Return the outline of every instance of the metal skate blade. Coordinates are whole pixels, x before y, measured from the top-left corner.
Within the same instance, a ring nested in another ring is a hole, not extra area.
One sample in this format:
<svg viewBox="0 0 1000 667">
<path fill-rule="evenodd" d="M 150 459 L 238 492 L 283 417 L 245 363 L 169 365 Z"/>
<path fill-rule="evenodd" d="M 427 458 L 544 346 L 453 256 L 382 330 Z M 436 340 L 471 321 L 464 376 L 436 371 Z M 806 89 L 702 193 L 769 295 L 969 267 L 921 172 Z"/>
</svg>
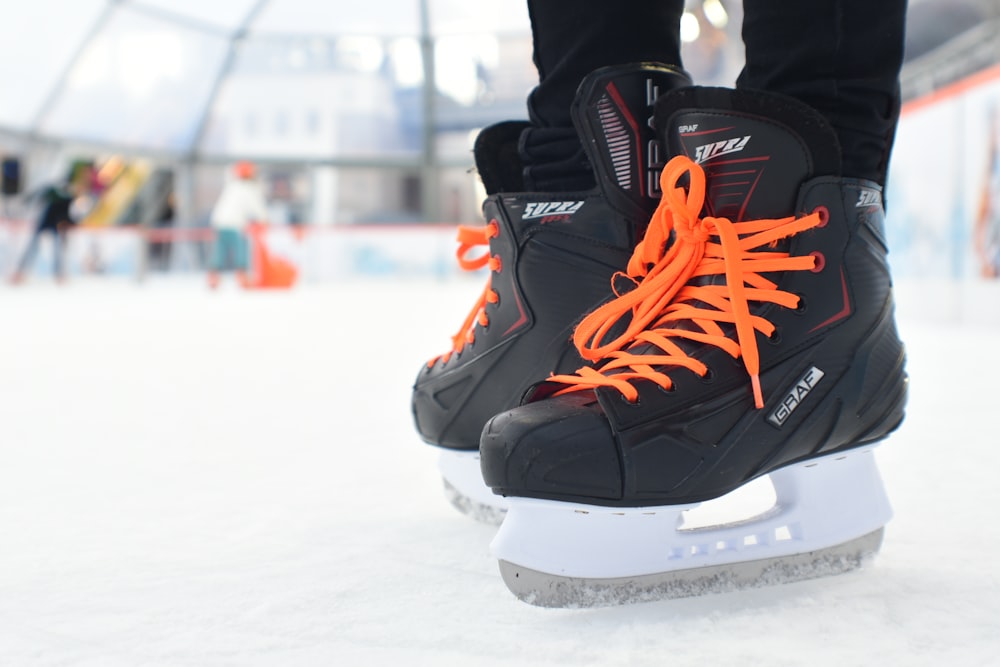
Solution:
<svg viewBox="0 0 1000 667">
<path fill-rule="evenodd" d="M 496 526 L 501 524 L 506 514 L 506 509 L 482 503 L 464 494 L 447 480 L 443 478 L 444 492 L 447 500 L 460 512 L 479 522 Z"/>
<path fill-rule="evenodd" d="M 592 579 L 565 577 L 532 570 L 503 560 L 499 562 L 501 575 L 508 588 L 521 600 L 533 605 L 545 607 L 577 608 L 616 605 L 719 593 L 786 583 L 838 574 L 856 569 L 872 558 L 881 546 L 884 528 L 879 529 L 845 543 L 810 552 L 780 557 L 631 577 Z"/>
<path fill-rule="evenodd" d="M 438 466 L 444 485 L 445 496 L 452 505 L 462 513 L 480 522 L 499 526 L 505 517 L 507 508 L 507 499 L 494 494 L 484 483 L 480 468 L 480 458 L 478 450 L 459 450 L 440 448 Z"/>
</svg>

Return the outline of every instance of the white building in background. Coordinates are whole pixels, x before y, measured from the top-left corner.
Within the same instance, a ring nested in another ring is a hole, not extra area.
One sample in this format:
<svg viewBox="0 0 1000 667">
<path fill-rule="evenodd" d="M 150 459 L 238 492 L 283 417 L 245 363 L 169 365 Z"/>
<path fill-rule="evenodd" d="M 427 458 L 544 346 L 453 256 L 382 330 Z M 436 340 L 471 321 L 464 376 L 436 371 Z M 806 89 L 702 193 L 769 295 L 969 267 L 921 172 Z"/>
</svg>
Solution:
<svg viewBox="0 0 1000 667">
<path fill-rule="evenodd" d="M 405 137 L 401 123 L 401 110 L 395 98 L 395 89 L 391 80 L 373 73 L 345 69 L 286 73 L 274 72 L 237 72 L 227 81 L 207 126 L 204 140 L 205 154 L 244 155 L 263 160 L 326 160 L 334 156 L 348 160 L 369 160 L 378 156 L 414 156 L 419 151 L 412 138 Z M 307 222 L 322 224 L 357 221 L 379 207 L 406 210 L 398 172 L 315 167 L 310 169 L 291 169 L 292 190 L 296 196 L 307 195 L 310 207 L 300 214 Z M 282 171 L 282 167 L 266 168 L 262 172 Z"/>
<path fill-rule="evenodd" d="M 423 138 L 422 69 L 419 46 L 413 39 L 383 40 L 356 38 L 293 40 L 279 46 L 252 46 L 241 53 L 214 103 L 200 144 L 203 156 L 245 156 L 263 161 L 262 173 L 288 180 L 295 198 L 309 203 L 296 217 L 301 221 L 320 224 L 366 222 L 401 222 L 421 220 L 424 193 L 419 165 Z M 525 98 L 535 80 L 530 38 L 523 36 L 503 39 L 489 38 L 444 40 L 436 69 L 439 92 L 436 101 L 437 153 L 440 160 L 457 166 L 440 170 L 437 188 L 441 222 L 469 222 L 478 218 L 480 194 L 475 188 L 476 177 L 468 172 L 474 136 L 481 126 L 508 118 L 526 118 Z M 195 207 L 204 210 L 218 182 L 210 176 L 200 181 Z M 302 160 L 345 162 L 349 167 L 302 166 Z M 367 168 L 365 164 L 395 160 L 414 166 Z"/>
</svg>

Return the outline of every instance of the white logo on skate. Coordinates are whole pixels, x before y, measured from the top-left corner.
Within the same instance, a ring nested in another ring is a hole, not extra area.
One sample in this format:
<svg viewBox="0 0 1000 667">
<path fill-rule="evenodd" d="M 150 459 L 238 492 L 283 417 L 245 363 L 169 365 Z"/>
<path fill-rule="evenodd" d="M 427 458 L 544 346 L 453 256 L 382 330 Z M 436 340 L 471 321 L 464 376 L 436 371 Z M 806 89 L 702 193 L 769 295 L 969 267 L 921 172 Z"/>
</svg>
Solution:
<svg viewBox="0 0 1000 667">
<path fill-rule="evenodd" d="M 745 135 L 747 136 L 734 138 L 695 147 L 695 162 L 701 164 L 717 157 L 742 151 L 749 142 L 751 135 Z"/>
<path fill-rule="evenodd" d="M 877 190 L 862 188 L 859 193 L 859 198 L 855 207 L 881 206 L 882 202 L 881 193 Z"/>
<path fill-rule="evenodd" d="M 533 219 L 551 216 L 568 216 L 573 214 L 580 210 L 584 205 L 584 201 L 552 201 L 548 202 L 537 202 L 527 203 L 522 218 L 524 220 Z"/>
<path fill-rule="evenodd" d="M 789 391 L 777 409 L 768 417 L 769 421 L 778 427 L 782 426 L 824 376 L 824 372 L 816 367 L 810 367 Z"/>
</svg>

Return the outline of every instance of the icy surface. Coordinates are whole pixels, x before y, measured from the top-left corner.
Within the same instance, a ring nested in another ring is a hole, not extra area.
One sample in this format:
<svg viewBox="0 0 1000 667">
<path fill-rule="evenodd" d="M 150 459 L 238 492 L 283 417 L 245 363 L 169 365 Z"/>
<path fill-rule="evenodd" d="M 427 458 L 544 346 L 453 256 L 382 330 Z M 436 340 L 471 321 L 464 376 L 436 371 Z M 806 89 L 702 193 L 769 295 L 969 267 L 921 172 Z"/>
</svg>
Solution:
<svg viewBox="0 0 1000 667">
<path fill-rule="evenodd" d="M 997 422 L 1000 351 L 997 328 L 932 325 L 903 315 L 912 384 L 908 421 L 877 453 L 897 517 L 888 525 L 882 553 L 871 566 L 845 576 L 730 594 L 586 611 L 535 609 L 516 600 L 505 588 L 487 548 L 495 528 L 471 522 L 445 502 L 432 455 L 413 435 L 408 406 L 410 383 L 420 364 L 443 347 L 482 286 L 430 282 L 350 282 L 283 293 L 208 292 L 200 283 L 73 283 L 61 289 L 39 280 L 21 289 L 0 288 L 0 666 L 50 666 L 575 665 L 997 665 L 1000 610 L 1000 536 L 995 517 L 1000 498 Z"/>
</svg>

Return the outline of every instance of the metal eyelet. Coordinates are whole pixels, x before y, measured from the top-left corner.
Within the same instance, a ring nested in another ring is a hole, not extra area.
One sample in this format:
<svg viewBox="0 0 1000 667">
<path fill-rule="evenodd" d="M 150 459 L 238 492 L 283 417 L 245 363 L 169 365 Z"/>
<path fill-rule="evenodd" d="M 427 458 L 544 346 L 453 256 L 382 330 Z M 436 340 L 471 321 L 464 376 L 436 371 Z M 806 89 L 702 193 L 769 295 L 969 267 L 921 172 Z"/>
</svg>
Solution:
<svg viewBox="0 0 1000 667">
<path fill-rule="evenodd" d="M 814 273 L 819 273 L 823 271 L 826 265 L 826 261 L 825 256 L 822 252 L 817 251 L 809 252 L 809 256 L 814 257 L 816 260 L 815 266 L 809 270 Z"/>
<path fill-rule="evenodd" d="M 825 206 L 820 205 L 816 207 L 813 212 L 819 215 L 820 221 L 817 227 L 821 228 L 825 227 L 828 223 L 830 219 L 830 214 L 829 209 Z"/>
</svg>

